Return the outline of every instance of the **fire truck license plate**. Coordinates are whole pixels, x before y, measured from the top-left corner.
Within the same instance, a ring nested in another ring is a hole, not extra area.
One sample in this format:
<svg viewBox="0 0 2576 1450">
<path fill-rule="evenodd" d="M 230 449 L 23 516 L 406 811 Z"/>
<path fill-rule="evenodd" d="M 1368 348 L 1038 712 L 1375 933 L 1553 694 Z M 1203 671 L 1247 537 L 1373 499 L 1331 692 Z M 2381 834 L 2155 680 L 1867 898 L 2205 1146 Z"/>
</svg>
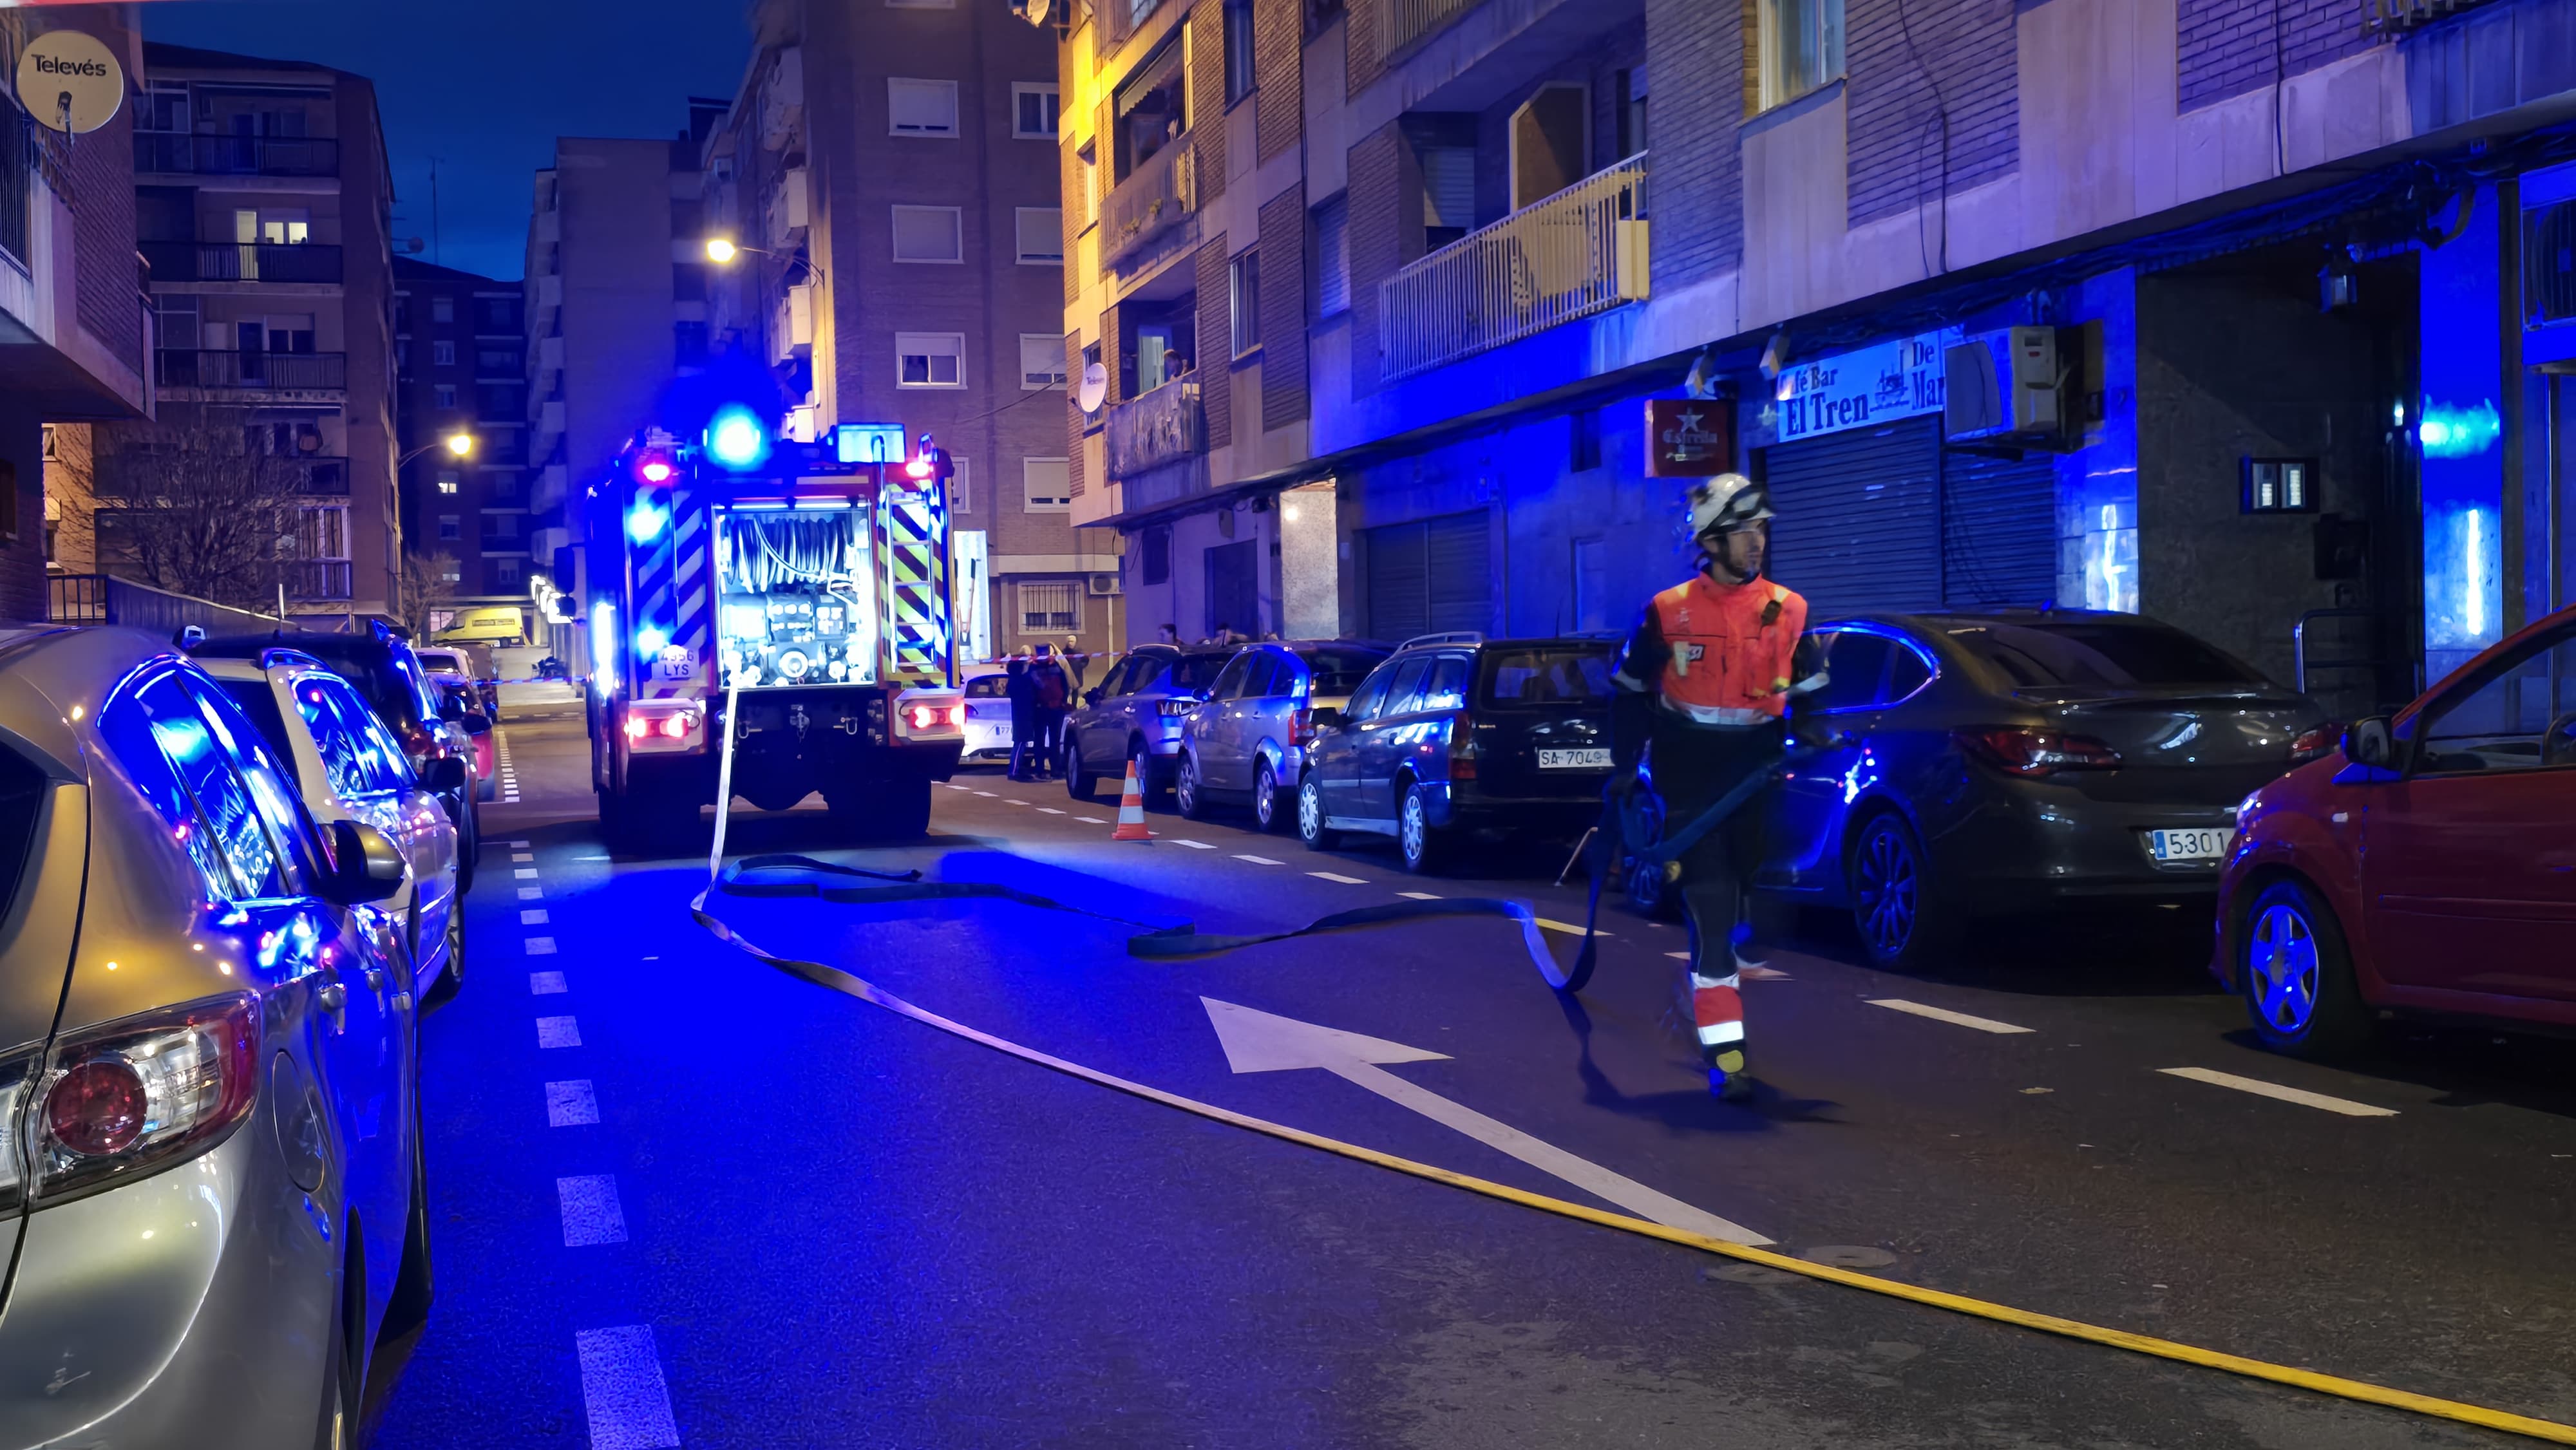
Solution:
<svg viewBox="0 0 2576 1450">
<path fill-rule="evenodd" d="M 1544 770 L 1557 769 L 1606 769 L 1612 765 L 1611 752 L 1605 748 L 1584 749 L 1542 749 L 1537 752 L 1539 767 Z"/>
<path fill-rule="evenodd" d="M 684 658 L 676 661 L 667 659 L 655 660 L 653 670 L 655 679 L 663 681 L 687 681 L 694 678 L 695 662 L 694 658 Z"/>
</svg>

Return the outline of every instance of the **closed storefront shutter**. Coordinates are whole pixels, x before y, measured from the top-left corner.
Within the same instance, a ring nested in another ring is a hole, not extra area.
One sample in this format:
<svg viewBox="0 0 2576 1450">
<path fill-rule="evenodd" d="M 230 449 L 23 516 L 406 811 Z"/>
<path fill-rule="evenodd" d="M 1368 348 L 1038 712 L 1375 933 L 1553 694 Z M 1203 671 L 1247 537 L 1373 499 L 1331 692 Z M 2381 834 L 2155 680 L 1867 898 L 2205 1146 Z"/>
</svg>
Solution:
<svg viewBox="0 0 2576 1450">
<path fill-rule="evenodd" d="M 1937 414 L 1770 447 L 1764 454 L 1765 478 L 1777 515 L 1772 527 L 1770 577 L 1805 596 L 1812 616 L 1859 610 L 1919 611 L 1938 608 L 1942 602 L 1942 554 L 1939 521 L 1940 419 Z"/>
<path fill-rule="evenodd" d="M 1394 643 L 1431 632 L 1486 629 L 1491 620 L 1490 511 L 1481 509 L 1365 530 L 1368 636 Z"/>
<path fill-rule="evenodd" d="M 1955 609 L 2045 606 L 2054 600 L 2057 588 L 2056 472 L 2053 455 L 2033 454 L 2018 461 L 1951 452 L 1944 454 L 1942 541 L 1946 606 Z"/>
</svg>

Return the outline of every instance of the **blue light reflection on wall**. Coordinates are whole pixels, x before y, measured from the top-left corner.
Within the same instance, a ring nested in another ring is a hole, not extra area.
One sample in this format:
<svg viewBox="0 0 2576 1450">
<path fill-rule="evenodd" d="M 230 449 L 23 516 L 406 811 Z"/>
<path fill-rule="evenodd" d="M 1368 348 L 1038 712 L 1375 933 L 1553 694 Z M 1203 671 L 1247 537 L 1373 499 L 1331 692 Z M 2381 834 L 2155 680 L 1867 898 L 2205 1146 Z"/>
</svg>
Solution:
<svg viewBox="0 0 2576 1450">
<path fill-rule="evenodd" d="M 2426 458 L 2457 459 L 2474 457 L 2494 449 L 2501 435 L 2501 417 L 2492 399 L 2482 399 L 2475 405 L 2461 406 L 2437 403 L 2427 398 L 2415 433 Z"/>
<path fill-rule="evenodd" d="M 2435 507 L 2428 501 L 2424 541 L 2425 589 L 2425 640 L 2427 651 L 2474 652 L 2496 642 L 2501 636 L 2502 602 L 2498 519 L 2495 511 L 2481 504 L 2453 501 Z M 2439 673 L 2448 666 L 2427 661 L 2432 672 Z"/>
<path fill-rule="evenodd" d="M 2502 421 L 2495 401 L 2521 382 L 2502 375 L 2498 217 L 2508 214 L 2491 190 L 2462 203 L 2472 209 L 2459 236 L 2421 252 L 2419 276 L 2420 398 L 2413 429 L 2421 454 L 2423 632 L 2426 680 L 2437 678 L 2501 636 Z"/>
</svg>

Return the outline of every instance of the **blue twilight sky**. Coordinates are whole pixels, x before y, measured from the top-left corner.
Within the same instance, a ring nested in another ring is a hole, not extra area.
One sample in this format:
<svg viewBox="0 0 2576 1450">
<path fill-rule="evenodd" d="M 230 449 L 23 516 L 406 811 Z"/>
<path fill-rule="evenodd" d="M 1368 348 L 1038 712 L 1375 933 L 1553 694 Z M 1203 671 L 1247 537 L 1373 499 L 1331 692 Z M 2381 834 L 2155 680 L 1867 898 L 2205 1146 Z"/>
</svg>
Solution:
<svg viewBox="0 0 2576 1450">
<path fill-rule="evenodd" d="M 431 171 L 436 158 L 438 247 L 423 258 L 507 280 L 521 277 L 534 171 L 550 164 L 557 135 L 670 137 L 686 128 L 688 95 L 732 98 L 751 55 L 745 0 L 197 0 L 143 6 L 145 34 L 154 40 L 280 59 L 312 61 L 366 76 L 376 84 L 394 170 L 397 237 L 432 237 Z"/>
</svg>

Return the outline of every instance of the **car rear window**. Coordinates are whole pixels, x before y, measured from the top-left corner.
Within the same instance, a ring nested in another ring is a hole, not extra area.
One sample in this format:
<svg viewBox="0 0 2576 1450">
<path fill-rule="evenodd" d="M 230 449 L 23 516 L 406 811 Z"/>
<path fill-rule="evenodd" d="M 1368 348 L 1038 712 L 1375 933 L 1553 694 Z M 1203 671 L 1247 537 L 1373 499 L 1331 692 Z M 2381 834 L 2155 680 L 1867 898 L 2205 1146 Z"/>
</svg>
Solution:
<svg viewBox="0 0 2576 1450">
<path fill-rule="evenodd" d="M 1007 677 L 1003 675 L 984 675 L 968 681 L 964 688 L 964 695 L 969 698 L 990 698 L 1004 695 Z"/>
<path fill-rule="evenodd" d="M 1612 659 L 1607 646 L 1546 646 L 1490 649 L 1484 653 L 1483 706 L 1532 706 L 1563 703 L 1607 701 L 1611 692 Z"/>
<path fill-rule="evenodd" d="M 1318 648 L 1297 652 L 1312 677 L 1311 694 L 1319 696 L 1346 696 L 1356 688 L 1376 666 L 1389 657 L 1382 651 L 1343 648 Z"/>
<path fill-rule="evenodd" d="M 295 753 L 290 742 L 283 716 L 276 703 L 273 689 L 264 677 L 257 680 L 224 679 L 217 681 L 224 693 L 256 727 L 291 777 L 295 775 Z"/>
<path fill-rule="evenodd" d="M 1212 653 L 1180 656 L 1173 664 L 1166 683 L 1168 688 L 1176 691 L 1203 692 L 1208 688 L 1231 659 L 1232 654 Z"/>
<path fill-rule="evenodd" d="M 1985 621 L 1950 625 L 1946 633 L 1971 653 L 1997 668 L 2018 687 L 2090 686 L 2153 687 L 2188 685 L 2259 685 L 2267 682 L 2254 670 L 2179 630 L 2150 624 L 2110 625 L 2077 622 L 2037 625 Z"/>
<path fill-rule="evenodd" d="M 422 708 L 427 685 L 401 670 L 393 656 L 353 646 L 336 648 L 299 643 L 292 646 L 314 656 L 351 682 L 379 716 L 401 724 L 421 723 L 436 713 Z"/>
</svg>

